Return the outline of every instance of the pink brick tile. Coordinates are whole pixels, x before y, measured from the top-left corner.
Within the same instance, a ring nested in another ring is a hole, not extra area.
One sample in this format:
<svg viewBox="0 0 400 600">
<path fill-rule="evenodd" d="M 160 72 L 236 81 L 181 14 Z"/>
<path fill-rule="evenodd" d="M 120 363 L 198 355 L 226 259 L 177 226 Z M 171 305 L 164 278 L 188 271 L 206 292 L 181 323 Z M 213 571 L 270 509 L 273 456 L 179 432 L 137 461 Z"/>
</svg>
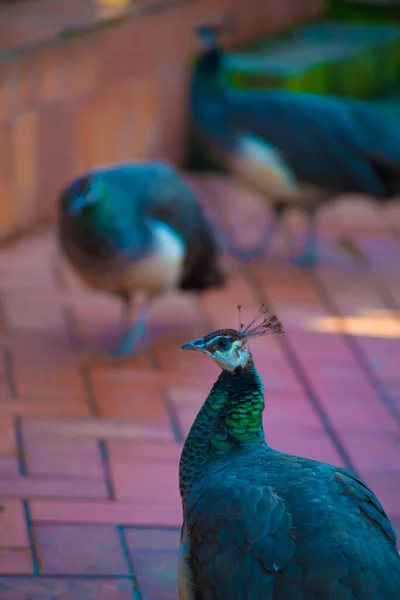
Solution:
<svg viewBox="0 0 400 600">
<path fill-rule="evenodd" d="M 180 501 L 168 502 L 162 497 L 155 502 L 141 502 L 101 501 L 55 500 L 33 500 L 30 503 L 33 521 L 40 523 L 68 523 L 126 525 L 171 526 L 179 527 L 182 522 L 182 510 Z"/>
<path fill-rule="evenodd" d="M 380 402 L 378 396 L 365 397 L 361 394 L 353 393 L 350 391 L 338 395 L 336 400 L 333 396 L 327 399 L 322 393 L 320 396 L 320 400 L 333 425 L 339 430 L 343 432 L 359 432 L 366 435 L 380 432 L 385 435 L 395 434 L 398 430 L 398 425 L 391 416 L 385 405 Z"/>
<path fill-rule="evenodd" d="M 30 600 L 34 597 L 41 598 L 62 598 L 66 600 L 94 600 L 132 600 L 132 583 L 126 580 L 88 579 L 81 578 L 77 579 L 68 578 L 64 580 L 59 578 L 55 579 L 30 578 L 15 577 L 11 578 L 0 578 L 0 591 L 2 600 Z"/>
<path fill-rule="evenodd" d="M 0 496 L 23 498 L 44 498 L 48 497 L 71 498 L 106 498 L 106 493 L 105 484 L 103 480 L 94 480 L 70 479 L 40 478 L 20 477 L 0 480 Z"/>
<path fill-rule="evenodd" d="M 61 439 L 59 438 L 31 436 L 27 435 L 25 438 L 24 444 L 26 455 L 26 463 L 27 471 L 30 476 L 46 477 L 52 475 L 56 476 L 93 478 L 98 479 L 102 478 L 103 472 L 98 445 L 94 440 Z"/>
<path fill-rule="evenodd" d="M 267 443 L 272 447 L 283 452 L 321 461 L 340 466 L 343 466 L 339 455 L 324 430 L 313 428 L 287 426 L 278 428 L 276 425 L 270 425 L 267 419 L 266 432 Z"/>
<path fill-rule="evenodd" d="M 342 431 L 342 436 L 343 443 L 356 466 L 361 472 L 366 471 L 384 471 L 388 473 L 392 472 L 394 479 L 400 479 L 400 435 L 398 433 L 388 433 L 382 430 L 380 433 L 374 432 L 358 432 Z"/>
<path fill-rule="evenodd" d="M 127 501 L 133 501 L 139 503 L 147 503 L 157 502 L 161 499 L 166 502 L 179 502 L 178 479 L 178 464 L 166 464 L 144 463 L 126 461 L 114 462 L 111 454 L 112 476 L 116 496 L 118 500 Z"/>
<path fill-rule="evenodd" d="M 147 439 L 172 441 L 173 437 L 171 428 L 164 425 L 160 425 L 156 423 L 137 423 L 124 420 L 116 420 L 96 418 L 80 419 L 66 418 L 62 420 L 52 419 L 31 420 L 25 424 L 31 433 L 36 435 L 52 433 L 57 436 L 77 439 L 136 440 L 143 441 Z"/>
<path fill-rule="evenodd" d="M 59 525 L 35 525 L 35 535 L 41 567 L 41 573 L 48 575 L 123 575 L 129 575 L 129 569 L 125 559 L 117 529 L 109 526 Z"/>
<path fill-rule="evenodd" d="M 178 556 L 176 552 L 155 550 L 150 553 L 145 552 L 133 553 L 133 558 L 136 572 L 142 589 L 146 597 L 161 600 L 175 600 L 177 597 L 177 575 Z"/>
<path fill-rule="evenodd" d="M 126 540 L 130 551 L 132 555 L 142 551 L 144 552 L 158 550 L 178 552 L 180 547 L 180 528 L 127 528 L 125 531 Z"/>
<path fill-rule="evenodd" d="M 0 514 L 0 548 L 14 548 L 12 549 L 24 548 L 28 548 L 29 542 L 24 509 L 21 502 L 18 500 L 1 499 L 0 504 L 2 511 Z"/>
<path fill-rule="evenodd" d="M 145 384 L 141 385 L 137 383 L 133 386 L 130 382 L 111 382 L 108 384 L 104 382 L 100 385 L 95 382 L 93 387 L 97 411 L 100 416 L 108 418 L 124 419 L 139 422 L 154 422 L 162 424 L 168 424 L 168 415 L 165 407 L 162 393 L 157 384 Z"/>
<path fill-rule="evenodd" d="M 27 549 L 13 548 L 0 548 L 0 574 L 13 575 L 32 575 L 33 573 L 32 558 L 31 551 Z M 1 590 L 1 582 L 0 584 L 0 592 Z M 1 598 L 4 598 L 3 594 Z"/>
</svg>

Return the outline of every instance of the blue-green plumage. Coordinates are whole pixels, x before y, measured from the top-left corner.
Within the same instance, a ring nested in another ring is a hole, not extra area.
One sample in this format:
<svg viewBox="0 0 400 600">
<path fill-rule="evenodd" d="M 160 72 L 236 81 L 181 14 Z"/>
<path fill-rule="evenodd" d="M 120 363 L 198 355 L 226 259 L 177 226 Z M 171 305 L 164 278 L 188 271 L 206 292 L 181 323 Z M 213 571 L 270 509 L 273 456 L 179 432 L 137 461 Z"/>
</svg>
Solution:
<svg viewBox="0 0 400 600">
<path fill-rule="evenodd" d="M 211 28 L 205 26 L 198 29 L 208 48 L 199 59 L 194 72 L 191 91 L 192 136 L 195 150 L 208 167 L 222 168 L 242 178 L 272 199 L 282 214 L 282 206 L 301 206 L 312 218 L 319 204 L 342 193 L 358 193 L 370 195 L 382 201 L 396 195 L 400 190 L 400 121 L 396 117 L 363 101 L 281 90 L 261 92 L 233 90 L 223 82 L 223 53 Z M 310 233 L 303 258 L 314 261 L 316 249 L 314 227 Z M 248 147 L 249 134 L 259 144 Z"/>
<path fill-rule="evenodd" d="M 248 338 L 263 334 L 259 328 L 253 331 L 220 330 L 185 345 L 181 349 L 202 352 L 218 363 L 222 371 L 194 422 L 185 442 L 180 463 L 180 487 L 183 511 L 182 541 L 178 575 L 180 600 L 398 600 L 400 596 L 400 557 L 396 548 L 396 534 L 378 499 L 362 480 L 343 468 L 279 452 L 266 445 L 263 429 L 264 390 L 248 345 Z"/>
<path fill-rule="evenodd" d="M 61 247 L 74 268 L 83 281 L 94 289 L 119 296 L 125 301 L 125 320 L 129 319 L 131 299 L 136 292 L 143 292 L 148 299 L 135 326 L 128 327 L 118 353 L 131 353 L 145 330 L 144 326 L 151 300 L 171 289 L 198 291 L 223 284 L 224 276 L 217 264 L 219 249 L 214 233 L 190 187 L 173 167 L 163 162 L 131 163 L 94 170 L 75 180 L 60 195 L 59 224 L 59 236 Z"/>
</svg>

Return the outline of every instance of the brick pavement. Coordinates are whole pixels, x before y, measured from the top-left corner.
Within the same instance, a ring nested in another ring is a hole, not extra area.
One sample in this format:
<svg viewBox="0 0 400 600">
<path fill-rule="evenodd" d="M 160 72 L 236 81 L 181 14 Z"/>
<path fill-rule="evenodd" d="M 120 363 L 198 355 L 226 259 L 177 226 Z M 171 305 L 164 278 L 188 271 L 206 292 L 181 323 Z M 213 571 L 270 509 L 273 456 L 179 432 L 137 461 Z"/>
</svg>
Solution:
<svg viewBox="0 0 400 600">
<path fill-rule="evenodd" d="M 106 362 L 98 350 L 111 344 L 118 332 L 120 307 L 116 301 L 84 290 L 68 269 L 57 261 L 53 233 L 47 230 L 8 247 L 0 252 L 0 351 L 0 505 L 0 600 L 167 600 L 176 598 L 176 569 L 181 512 L 178 491 L 177 466 L 184 436 L 217 374 L 217 367 L 206 358 L 178 352 L 180 344 L 215 328 L 237 324 L 236 303 L 244 304 L 244 318 L 252 316 L 258 302 L 265 299 L 282 318 L 287 334 L 253 342 L 253 351 L 267 390 L 266 428 L 268 441 L 276 448 L 354 468 L 373 486 L 400 533 L 400 334 L 394 337 L 400 303 L 400 242 L 365 203 L 363 224 L 358 216 L 356 202 L 324 211 L 320 225 L 323 236 L 324 264 L 311 273 L 289 266 L 279 237 L 268 260 L 243 266 L 225 258 L 231 281 L 224 290 L 206 293 L 202 298 L 174 294 L 157 303 L 151 316 L 151 346 L 135 358 L 117 363 Z M 258 199 L 222 179 L 203 179 L 198 185 L 208 207 L 246 244 L 253 240 L 267 216 Z M 334 233 L 342 228 L 355 230 L 370 263 L 361 267 L 336 250 Z"/>
</svg>

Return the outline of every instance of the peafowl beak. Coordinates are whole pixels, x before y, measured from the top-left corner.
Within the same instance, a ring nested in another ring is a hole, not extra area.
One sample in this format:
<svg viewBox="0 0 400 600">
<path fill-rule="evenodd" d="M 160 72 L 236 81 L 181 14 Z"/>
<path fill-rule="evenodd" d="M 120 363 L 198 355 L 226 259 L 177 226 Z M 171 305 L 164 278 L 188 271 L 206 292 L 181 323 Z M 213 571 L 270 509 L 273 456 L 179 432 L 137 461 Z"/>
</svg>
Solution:
<svg viewBox="0 0 400 600">
<path fill-rule="evenodd" d="M 201 352 L 204 351 L 203 342 L 203 338 L 199 338 L 199 339 L 183 344 L 180 349 L 182 351 L 186 350 L 199 351 Z"/>
</svg>

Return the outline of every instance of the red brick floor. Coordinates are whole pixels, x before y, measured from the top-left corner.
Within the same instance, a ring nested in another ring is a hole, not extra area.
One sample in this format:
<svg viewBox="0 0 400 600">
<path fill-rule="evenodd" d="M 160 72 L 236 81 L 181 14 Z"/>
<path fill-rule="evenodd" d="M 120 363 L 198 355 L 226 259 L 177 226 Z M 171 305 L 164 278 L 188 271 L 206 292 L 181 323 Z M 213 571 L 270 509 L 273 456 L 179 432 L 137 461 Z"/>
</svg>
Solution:
<svg viewBox="0 0 400 600">
<path fill-rule="evenodd" d="M 0 585 L 0 600 L 164 600 L 176 598 L 176 569 L 181 513 L 176 469 L 184 436 L 218 372 L 215 365 L 203 357 L 179 352 L 180 344 L 215 328 L 237 324 L 236 303 L 244 304 L 244 318 L 252 316 L 260 301 L 267 301 L 283 320 L 287 334 L 254 341 L 254 355 L 266 386 L 267 409 L 265 419 L 268 442 L 276 448 L 355 468 L 374 489 L 400 531 L 400 338 L 399 327 L 400 285 L 400 242 L 366 204 L 350 203 L 339 209 L 333 208 L 320 215 L 324 263 L 312 273 L 291 267 L 279 238 L 267 260 L 243 266 L 225 258 L 231 278 L 226 289 L 199 298 L 175 294 L 157 303 L 151 317 L 151 346 L 135 358 L 118 363 L 106 362 L 98 350 L 111 344 L 118 332 L 120 308 L 116 301 L 84 290 L 64 265 L 60 268 L 51 230 L 25 239 L 0 253 L 0 320 L 1 324 L 0 419 Z M 203 180 L 200 187 L 208 206 L 248 244 L 256 237 L 267 214 L 256 198 L 223 180 Z M 356 233 L 369 262 L 361 267 L 335 248 L 335 232 L 345 225 Z M 356 206 L 368 217 L 360 223 Z"/>
</svg>

